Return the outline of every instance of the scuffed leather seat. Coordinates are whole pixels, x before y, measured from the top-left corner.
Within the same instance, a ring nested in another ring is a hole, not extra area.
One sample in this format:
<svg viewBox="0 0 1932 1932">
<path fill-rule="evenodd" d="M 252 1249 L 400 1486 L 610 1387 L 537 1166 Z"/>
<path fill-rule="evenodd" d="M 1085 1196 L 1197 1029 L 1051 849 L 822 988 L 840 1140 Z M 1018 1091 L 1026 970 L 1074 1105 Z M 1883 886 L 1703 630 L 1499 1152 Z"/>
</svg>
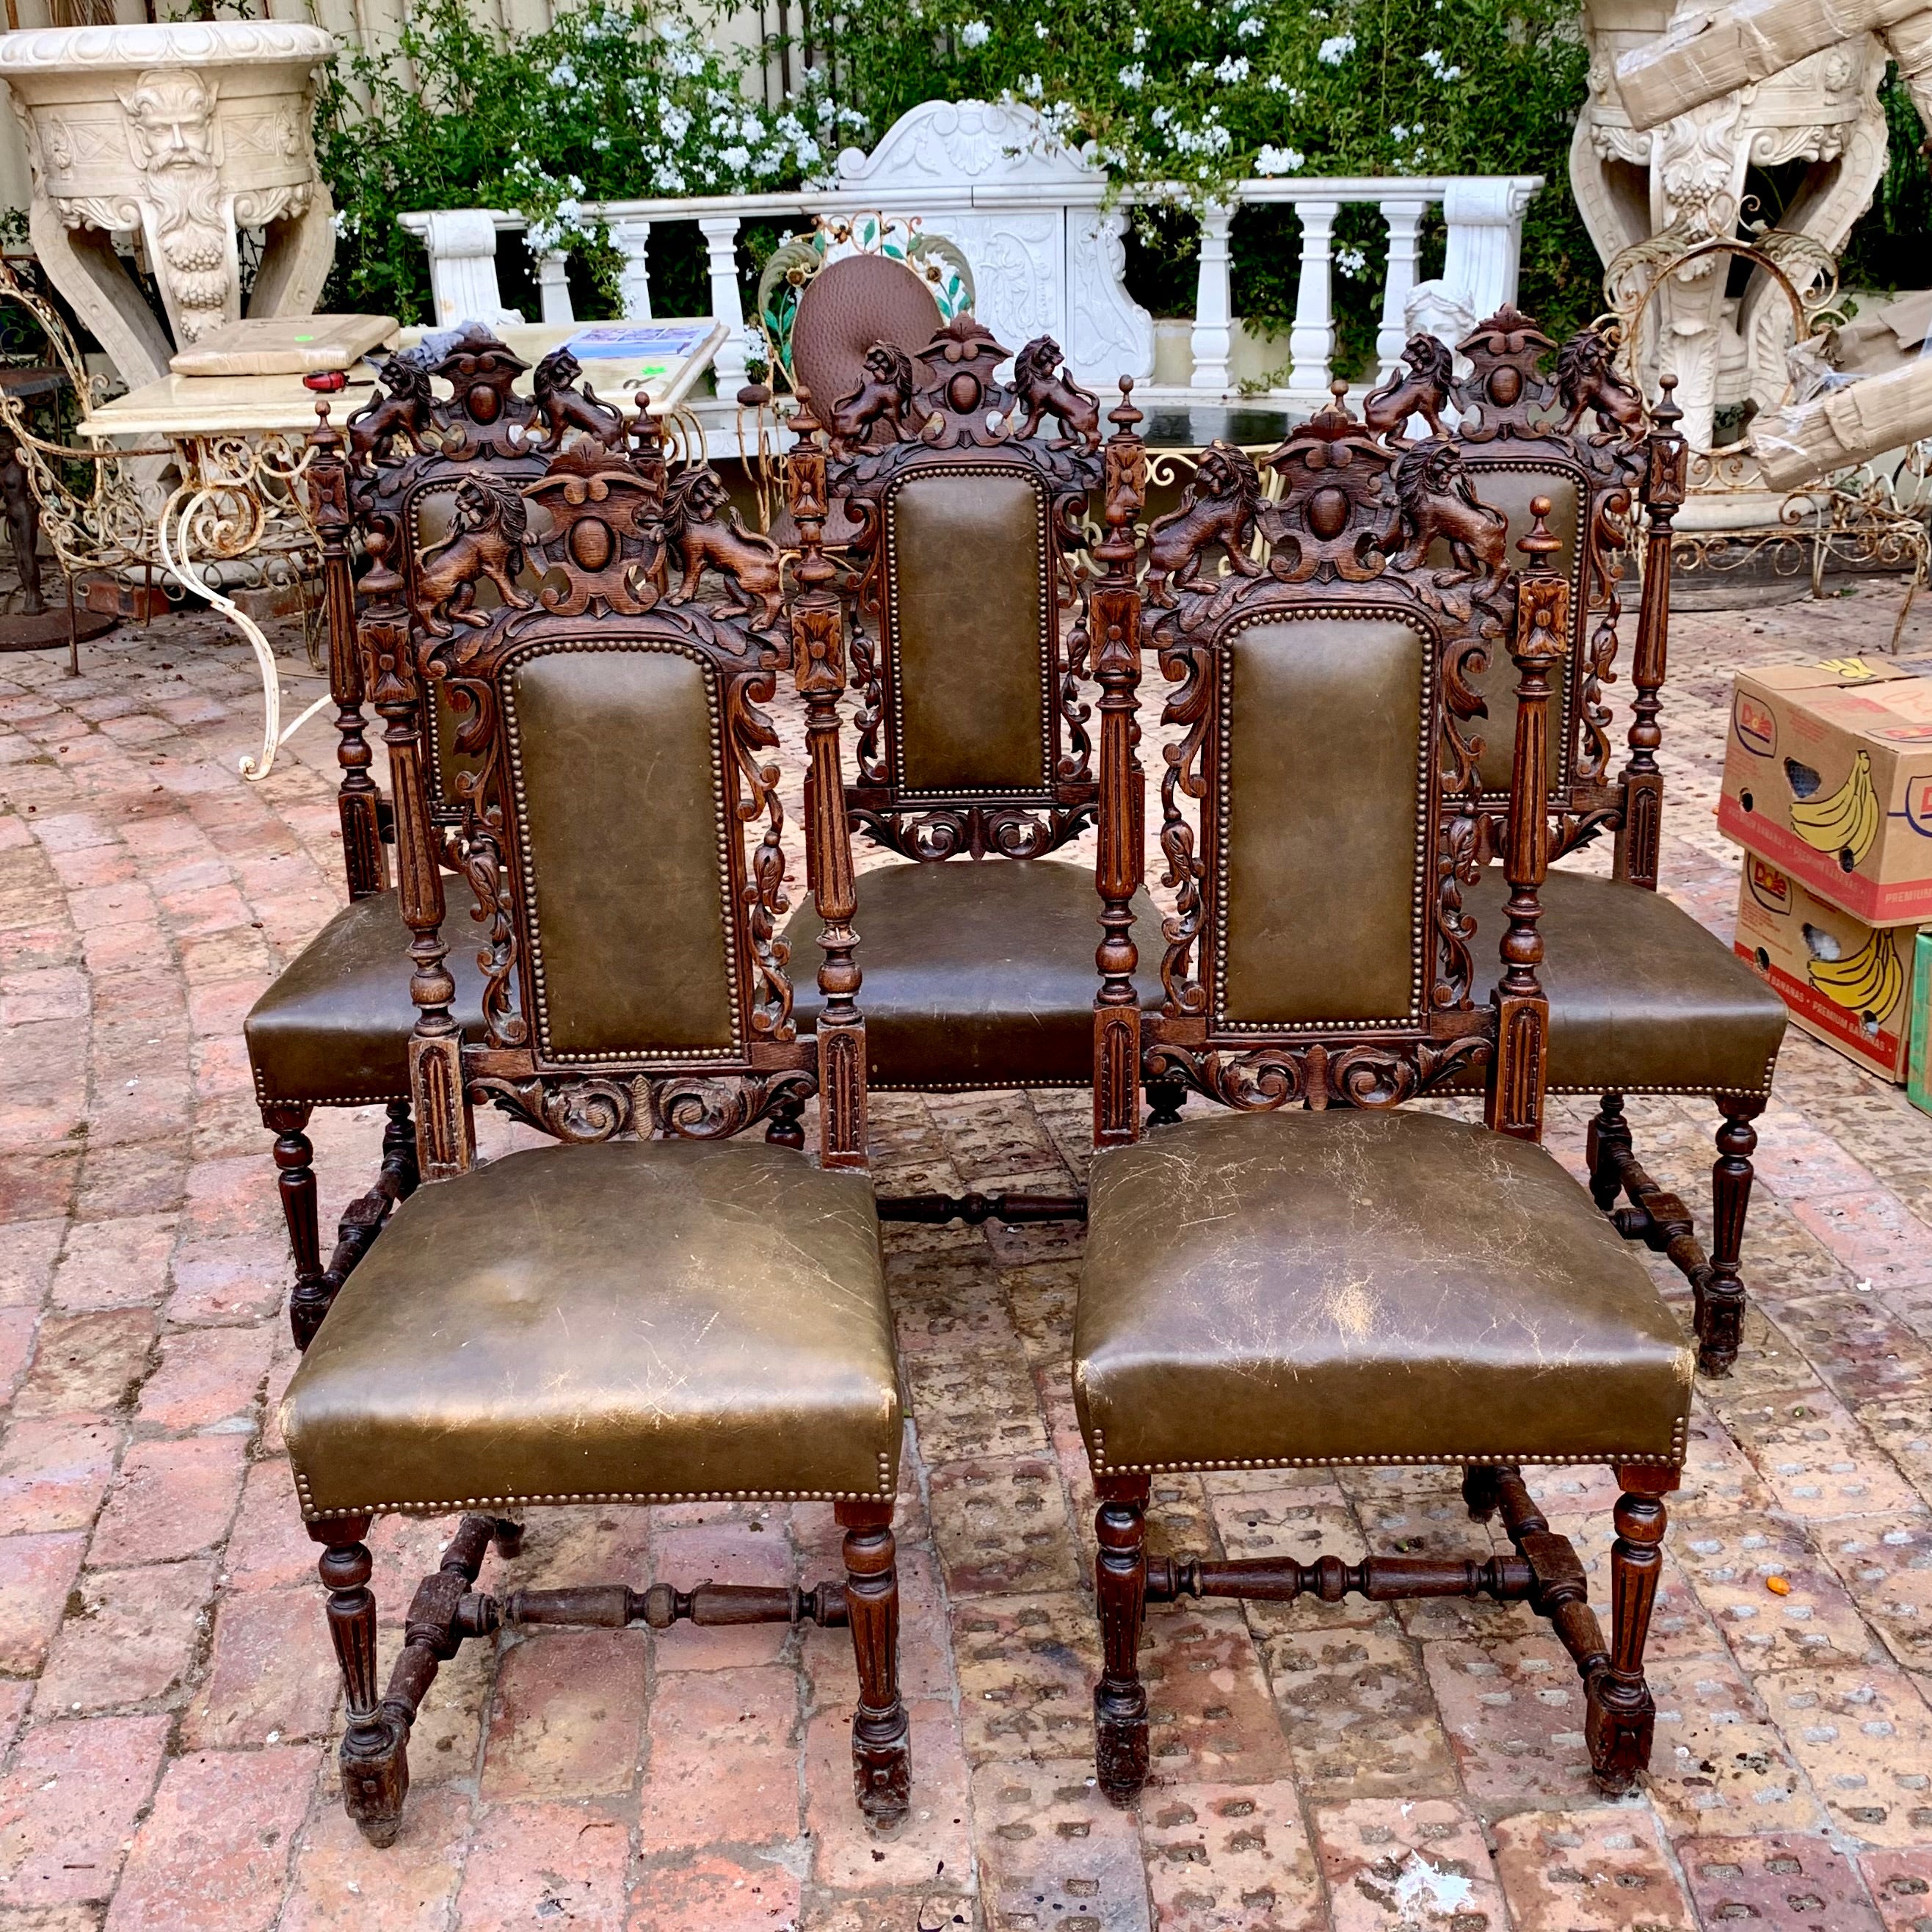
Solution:
<svg viewBox="0 0 1932 1932">
<path fill-rule="evenodd" d="M 1076 1401 L 1096 1475 L 1120 1471 L 1372 1462 L 1681 1461 L 1692 1384 L 1694 1352 L 1641 1264 L 1560 1164 L 1538 1146 L 1434 1114 L 1334 1111 L 1199 1118 L 1095 1156 L 1090 1186 L 1090 1230 L 1073 1348 Z"/>
<path fill-rule="evenodd" d="M 394 890 L 353 901 L 335 914 L 256 1003 L 244 1023 L 260 1104 L 353 1105 L 406 1100 L 410 1094 L 407 1043 L 418 1016 L 410 993 L 410 936 Z M 454 1010 L 467 1038 L 481 1037 L 482 982 L 470 934 L 456 929 L 447 962 L 457 987 Z"/>
<path fill-rule="evenodd" d="M 290 1384 L 281 1417 L 305 1516 L 510 1509 L 525 1504 L 745 1496 L 892 1498 L 902 1428 L 892 1338 L 871 1184 L 864 1174 L 822 1172 L 791 1149 L 764 1144 L 632 1141 L 522 1151 L 412 1196 L 344 1287 Z"/>
<path fill-rule="evenodd" d="M 858 917 L 871 1086 L 927 1090 L 1091 1082 L 1100 905 L 1090 867 L 1062 861 L 955 861 L 882 866 L 860 875 Z M 1165 947 L 1158 911 L 1144 890 L 1136 896 L 1138 986 L 1144 1007 L 1158 1006 L 1162 996 L 1159 967 Z M 794 961 L 815 958 L 819 922 L 808 904 L 794 916 L 785 930 Z M 821 1003 L 814 982 L 800 974 L 794 1009 L 801 1033 L 814 1026 Z"/>
<path fill-rule="evenodd" d="M 1552 870 L 1541 887 L 1545 958 L 1540 974 L 1550 1006 L 1549 1087 L 1554 1091 L 1767 1094 L 1788 1018 L 1782 1000 L 1720 938 L 1660 893 L 1595 875 Z M 1478 1001 L 1486 1001 L 1496 970 L 1495 939 L 1505 930 L 1508 886 L 1500 866 L 1490 866 L 1465 899 L 1478 926 L 1475 955 L 1492 979 L 1475 989 Z M 1461 1084 L 1480 1088 L 1480 1073 Z"/>
</svg>

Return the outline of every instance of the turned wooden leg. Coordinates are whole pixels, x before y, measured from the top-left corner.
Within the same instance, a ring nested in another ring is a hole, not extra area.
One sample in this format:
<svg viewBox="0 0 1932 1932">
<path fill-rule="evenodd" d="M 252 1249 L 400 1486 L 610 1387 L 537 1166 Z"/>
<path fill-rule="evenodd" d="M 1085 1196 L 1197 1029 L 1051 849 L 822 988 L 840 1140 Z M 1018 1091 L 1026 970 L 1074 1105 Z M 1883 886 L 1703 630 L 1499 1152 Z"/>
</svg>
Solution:
<svg viewBox="0 0 1932 1932">
<path fill-rule="evenodd" d="M 1144 1612 L 1147 1579 L 1144 1516 L 1150 1490 L 1149 1478 L 1142 1475 L 1097 1479 L 1096 1532 L 1100 1547 L 1095 1575 L 1103 1648 L 1103 1669 L 1094 1694 L 1097 1779 L 1104 1792 L 1117 1803 L 1130 1802 L 1146 1780 L 1149 1766 L 1148 1700 L 1138 1670 L 1137 1655 Z"/>
<path fill-rule="evenodd" d="M 1462 1496 L 1472 1520 L 1486 1522 L 1495 1514 L 1500 1504 L 1499 1477 L 1497 1469 L 1486 1466 L 1473 1465 L 1465 1467 L 1462 1485 Z"/>
<path fill-rule="evenodd" d="M 1767 1105 L 1765 1097 L 1720 1094 L 1715 1099 L 1725 1119 L 1715 1138 L 1719 1157 L 1713 1167 L 1713 1240 L 1710 1267 L 1696 1295 L 1696 1318 L 1700 1371 L 1712 1376 L 1727 1376 L 1735 1363 L 1741 1342 L 1746 1296 L 1738 1268 L 1754 1173 L 1750 1156 L 1758 1142 L 1752 1123 Z"/>
<path fill-rule="evenodd" d="M 898 1826 L 908 1815 L 911 1778 L 908 1719 L 898 1687 L 897 1668 L 899 1604 L 891 1503 L 844 1502 L 835 1505 L 837 1520 L 846 1532 L 842 1550 L 847 1573 L 845 1601 L 860 1682 L 860 1700 L 853 1726 L 854 1778 L 856 1799 L 869 1824 L 882 1829 Z"/>
<path fill-rule="evenodd" d="M 272 1152 L 278 1175 L 278 1189 L 297 1274 L 289 1316 L 297 1348 L 305 1349 L 326 1312 L 332 1298 L 320 1252 L 317 1193 L 311 1144 L 303 1131 L 312 1110 L 305 1104 L 268 1106 L 262 1110 L 264 1123 L 278 1134 Z"/>
<path fill-rule="evenodd" d="M 774 1105 L 765 1137 L 769 1142 L 800 1150 L 803 1149 L 804 1140 L 802 1119 L 804 1102 L 802 1098 L 788 1098 Z"/>
<path fill-rule="evenodd" d="M 388 1103 L 380 1171 L 390 1181 L 394 1198 L 399 1203 L 410 1198 L 419 1184 L 416 1136 L 409 1101 L 404 1100 Z"/>
<path fill-rule="evenodd" d="M 326 1614 L 345 1689 L 349 1719 L 340 1752 L 345 1810 L 368 1840 L 379 1848 L 392 1845 L 398 1834 L 408 1780 L 405 1729 L 380 1707 L 376 1682 L 376 1622 L 374 1598 L 367 1586 L 372 1572 L 371 1555 L 362 1541 L 371 1519 L 361 1516 L 309 1526 L 310 1537 L 328 1545 L 318 1564 L 321 1580 L 329 1592 Z"/>
<path fill-rule="evenodd" d="M 1145 1093 L 1150 1109 L 1147 1124 L 1150 1126 L 1178 1124 L 1180 1118 L 1180 1109 L 1186 1100 L 1187 1090 L 1183 1082 L 1156 1080 L 1146 1082 Z"/>
<path fill-rule="evenodd" d="M 1622 1188 L 1619 1157 L 1630 1150 L 1632 1132 L 1624 1114 L 1624 1096 L 1612 1094 L 1602 1096 L 1600 1112 L 1590 1122 L 1586 1139 L 1586 1158 L 1590 1172 L 1590 1191 L 1599 1209 L 1606 1213 L 1614 1208 Z"/>
<path fill-rule="evenodd" d="M 1677 1484 L 1678 1472 L 1649 1466 L 1626 1466 L 1618 1472 L 1624 1490 L 1616 1507 L 1616 1538 L 1612 1547 L 1612 1623 L 1608 1666 L 1593 1675 L 1586 1688 L 1586 1736 L 1596 1776 L 1606 1792 L 1627 1791 L 1648 1763 L 1656 1712 L 1643 1671 L 1644 1651 L 1661 1565 L 1660 1546 L 1667 1516 L 1661 1498 Z"/>
</svg>

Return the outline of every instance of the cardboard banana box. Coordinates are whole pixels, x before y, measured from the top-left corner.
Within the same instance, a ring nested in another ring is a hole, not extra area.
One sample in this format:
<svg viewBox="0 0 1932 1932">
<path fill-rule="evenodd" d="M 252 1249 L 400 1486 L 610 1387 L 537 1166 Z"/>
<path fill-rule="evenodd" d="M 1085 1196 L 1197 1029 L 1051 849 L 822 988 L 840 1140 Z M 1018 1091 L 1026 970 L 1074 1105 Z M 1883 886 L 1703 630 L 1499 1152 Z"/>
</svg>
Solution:
<svg viewBox="0 0 1932 1932">
<path fill-rule="evenodd" d="M 1782 868 L 1812 895 L 1874 927 L 1906 926 L 1932 922 L 1932 679 L 1918 677 L 1892 664 L 1851 658 L 1772 667 L 1736 679 L 1718 821 L 1724 835 Z"/>
<path fill-rule="evenodd" d="M 1774 861 L 1748 850 L 1744 853 L 1733 949 L 1779 992 L 1798 1025 L 1890 1082 L 1906 1082 L 1916 1046 L 1923 1066 L 1932 972 L 1917 979 L 1916 953 L 1922 944 L 1932 959 L 1932 935 L 1909 927 L 1873 928 L 1816 898 Z"/>
</svg>

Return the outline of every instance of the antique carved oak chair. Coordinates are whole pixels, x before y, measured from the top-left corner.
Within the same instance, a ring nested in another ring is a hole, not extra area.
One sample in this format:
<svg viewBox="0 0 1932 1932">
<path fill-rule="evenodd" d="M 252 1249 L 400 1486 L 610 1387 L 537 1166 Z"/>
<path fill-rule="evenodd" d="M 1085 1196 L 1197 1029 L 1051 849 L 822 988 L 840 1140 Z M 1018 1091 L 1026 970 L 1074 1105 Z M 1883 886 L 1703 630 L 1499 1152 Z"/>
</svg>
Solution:
<svg viewBox="0 0 1932 1932">
<path fill-rule="evenodd" d="M 861 1682 L 853 1744 L 858 1802 L 880 1824 L 904 1816 L 910 1784 L 907 1719 L 896 1684 L 897 1590 L 892 1524 L 902 1428 L 892 1330 L 865 1151 L 864 1028 L 856 1007 L 850 844 L 836 814 L 813 831 L 824 947 L 817 1037 L 800 1037 L 777 917 L 784 910 L 777 768 L 765 762 L 780 640 L 739 614 L 672 605 L 662 593 L 662 481 L 587 440 L 561 454 L 522 493 L 544 589 L 482 614 L 464 594 L 489 548 L 480 541 L 439 578 L 422 572 L 409 620 L 365 616 L 364 635 L 390 760 L 417 1022 L 408 1049 L 424 1180 L 344 1286 L 297 1370 L 281 1412 L 304 1520 L 316 1541 L 350 1713 L 341 1752 L 346 1807 L 372 1842 L 394 1839 L 406 1787 L 409 1727 L 442 1661 L 497 1628 L 807 1621 L 850 1626 Z M 473 1587 L 490 1541 L 514 1547 L 532 1504 L 830 1498 L 846 1530 L 844 1582 L 796 1589 L 600 1586 L 488 1595 Z M 480 1038 L 464 1039 L 454 1010 L 440 838 L 426 782 L 425 681 L 440 684 L 461 719 L 460 836 L 487 954 Z M 466 1514 L 439 1569 L 417 1589 L 386 1694 L 379 1694 L 368 1526 L 378 1513 Z M 814 776 L 836 796 L 842 665 L 836 621 L 797 661 Z M 470 1109 L 492 1102 L 563 1143 L 478 1162 Z M 797 1148 L 733 1136 L 779 1106 L 817 1094 L 820 1164 Z"/>
<path fill-rule="evenodd" d="M 1642 1664 L 1668 1492 L 1678 1483 L 1694 1376 L 1691 1350 L 1642 1265 L 1539 1141 L 1546 1061 L 1538 893 L 1546 863 L 1546 710 L 1566 648 L 1568 586 L 1546 563 L 1558 544 L 1537 515 L 1514 599 L 1500 560 L 1455 580 L 1396 560 L 1432 507 L 1394 490 L 1395 458 L 1339 407 L 1323 410 L 1269 457 L 1284 492 L 1261 516 L 1272 554 L 1262 572 L 1187 590 L 1155 622 L 1168 722 L 1184 730 L 1162 776 L 1161 844 L 1179 902 L 1162 960 L 1165 1004 L 1144 1015 L 1134 992 L 1130 897 L 1140 875 L 1142 777 L 1134 747 L 1138 616 L 1132 525 L 1142 454 L 1125 403 L 1108 446 L 1108 528 L 1094 604 L 1101 698 L 1102 950 L 1094 1039 L 1096 1143 L 1072 1364 L 1078 1414 L 1096 1484 L 1104 1671 L 1096 1693 L 1100 1781 L 1124 1800 L 1147 1776 L 1148 1702 L 1136 1663 L 1145 1604 L 1184 1597 L 1490 1596 L 1526 1601 L 1552 1623 L 1583 1678 L 1593 1766 L 1612 1789 L 1626 1786 L 1648 1760 L 1654 1712 Z M 1150 1559 L 1143 1538 L 1150 1479 L 1162 1472 L 1336 1465 L 1460 1463 L 1472 1515 L 1502 1514 L 1511 1550 L 1473 1561 L 1372 1555 L 1360 1562 Z M 1498 935 L 1474 927 L 1462 902 L 1476 866 L 1459 821 L 1481 808 L 1478 680 L 1507 643 L 1518 668 L 1511 779 L 1502 976 L 1484 1000 L 1475 956 Z M 1574 1549 L 1538 1515 L 1517 1466 L 1603 1460 L 1619 1472 L 1610 1636 L 1603 1636 Z M 1399 1107 L 1463 1068 L 1486 1073 L 1486 1125 Z M 1140 1089 L 1174 1078 L 1228 1111 L 1140 1130 Z M 1453 460 L 1433 476 L 1454 496 L 1462 479 Z"/>
<path fill-rule="evenodd" d="M 1447 349 L 1428 336 L 1411 341 L 1407 373 L 1366 399 L 1364 416 L 1399 455 L 1397 489 L 1425 490 L 1453 447 L 1490 518 L 1466 502 L 1440 512 L 1428 554 L 1438 563 L 1462 568 L 1474 556 L 1514 558 L 1533 495 L 1550 498 L 1556 568 L 1570 586 L 1570 647 L 1552 697 L 1550 799 L 1553 857 L 1614 833 L 1611 875 L 1554 870 L 1541 894 L 1551 963 L 1544 980 L 1551 1014 L 1549 1081 L 1552 1090 L 1602 1096 L 1588 1138 L 1593 1195 L 1624 1234 L 1670 1256 L 1692 1285 L 1702 1368 L 1726 1374 L 1738 1349 L 1745 1297 L 1738 1268 L 1756 1136 L 1751 1123 L 1766 1106 L 1786 1018 L 1782 1002 L 1708 929 L 1657 891 L 1663 790 L 1658 718 L 1666 671 L 1672 518 L 1684 493 L 1685 453 L 1668 389 L 1647 429 L 1642 399 L 1616 376 L 1605 338 L 1586 329 L 1560 350 L 1526 317 L 1506 308 L 1459 345 L 1469 372 L 1455 378 Z M 1630 1093 L 1708 1095 L 1722 1116 L 1713 1174 L 1714 1240 L 1707 1256 L 1684 1202 L 1657 1185 L 1634 1155 L 1622 1096 Z M 1507 808 L 1512 700 L 1504 667 L 1494 662 L 1476 685 L 1487 706 L 1481 810 L 1474 820 L 1484 866 L 1468 900 L 1478 920 L 1494 926 L 1508 890 L 1496 854 Z M 1647 513 L 1646 556 L 1630 674 L 1635 695 L 1626 764 L 1614 777 L 1603 686 L 1614 678 L 1620 608 L 1615 574 L 1635 494 Z M 1418 416 L 1436 434 L 1412 446 L 1402 432 Z M 1450 403 L 1461 419 L 1446 442 L 1438 434 Z"/>
<path fill-rule="evenodd" d="M 857 526 L 849 596 L 853 684 L 859 694 L 854 772 L 843 800 L 851 827 L 911 862 L 868 870 L 865 892 L 869 1073 L 874 1088 L 923 1091 L 1086 1085 L 1090 1078 L 1092 868 L 1052 856 L 1093 823 L 1098 803 L 1082 686 L 1089 646 L 1079 550 L 1090 493 L 1100 476 L 1098 404 L 1060 373 L 1058 346 L 1041 338 L 1019 351 L 1010 385 L 994 374 L 1010 352 L 968 314 L 940 328 L 916 359 L 878 344 L 866 386 L 830 408 L 829 500 Z M 1084 1211 L 1078 1197 L 1002 1196 L 889 1199 L 881 1212 L 902 1218 L 1052 1219 Z M 1150 944 L 1159 926 L 1150 899 L 1136 904 Z M 796 945 L 812 937 L 808 908 L 788 929 Z M 814 793 L 808 814 L 828 808 Z"/>
<path fill-rule="evenodd" d="M 344 1280 L 417 1179 L 406 1052 L 416 1011 L 406 992 L 409 935 L 389 882 L 386 851 L 394 825 L 371 772 L 350 541 L 358 534 L 370 561 L 362 589 L 376 614 L 401 609 L 427 551 L 430 571 L 460 524 L 482 518 L 493 500 L 521 504 L 516 490 L 545 471 L 549 452 L 580 435 L 621 445 L 622 416 L 576 387 L 580 370 L 567 351 L 555 352 L 536 368 L 531 396 L 513 386 L 530 366 L 476 326 L 436 364 L 397 358 L 386 366 L 384 388 L 348 422 L 346 448 L 322 404 L 307 480 L 322 556 L 341 782 L 338 803 L 350 902 L 280 974 L 244 1022 L 259 1106 L 276 1140 L 274 1157 L 297 1272 L 290 1316 L 298 1346 L 306 1346 Z M 312 1149 L 304 1130 L 314 1107 L 385 1105 L 388 1116 L 377 1184 L 350 1205 L 326 1266 L 321 1256 Z M 455 748 L 453 716 L 432 699 L 425 772 L 433 819 L 448 834 L 460 820 L 454 778 L 465 761 Z M 468 1032 L 480 1030 L 482 982 L 470 950 L 458 948 L 452 966 L 458 988 L 454 1010 Z M 511 544 L 502 563 L 506 580 L 536 583 Z M 484 576 L 472 591 L 473 608 L 494 608 L 499 585 Z"/>
</svg>

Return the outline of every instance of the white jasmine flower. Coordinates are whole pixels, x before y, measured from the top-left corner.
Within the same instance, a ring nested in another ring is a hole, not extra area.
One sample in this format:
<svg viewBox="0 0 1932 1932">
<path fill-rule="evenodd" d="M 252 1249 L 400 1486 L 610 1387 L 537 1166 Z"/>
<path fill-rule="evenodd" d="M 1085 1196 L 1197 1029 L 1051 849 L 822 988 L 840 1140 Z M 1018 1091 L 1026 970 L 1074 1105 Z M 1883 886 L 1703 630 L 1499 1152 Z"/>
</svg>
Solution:
<svg viewBox="0 0 1932 1932">
<path fill-rule="evenodd" d="M 1036 20 L 1034 24 L 1034 28 L 1036 38 L 1044 40 L 1049 38 L 1049 30 L 1043 22 Z"/>
<path fill-rule="evenodd" d="M 1235 30 L 1239 37 L 1252 38 L 1260 35 L 1265 32 L 1265 22 L 1258 16 L 1250 16 L 1240 20 Z"/>
<path fill-rule="evenodd" d="M 977 49 L 985 46 L 991 37 L 990 26 L 982 20 L 975 20 L 964 24 L 960 31 L 960 39 L 962 44 L 968 49 Z"/>
<path fill-rule="evenodd" d="M 1119 70 L 1118 77 L 1120 84 L 1131 91 L 1139 92 L 1144 88 L 1146 78 L 1144 64 L 1138 62 Z"/>
<path fill-rule="evenodd" d="M 1040 74 L 1035 73 L 1022 76 L 1021 82 L 1021 90 L 1029 100 L 1037 101 L 1042 98 L 1044 90 L 1043 80 Z"/>
<path fill-rule="evenodd" d="M 1317 58 L 1322 63 L 1332 66 L 1338 66 L 1356 50 L 1357 40 L 1352 33 L 1329 37 L 1322 42 L 1317 50 Z"/>
<path fill-rule="evenodd" d="M 1150 36 L 1148 29 L 1137 26 L 1132 30 L 1131 51 L 1137 54 L 1144 52 L 1149 45 Z"/>
<path fill-rule="evenodd" d="M 1224 58 L 1214 70 L 1215 78 L 1223 84 L 1235 84 L 1245 80 L 1250 74 L 1250 63 L 1245 57 L 1230 56 Z"/>
<path fill-rule="evenodd" d="M 1364 251 L 1358 248 L 1345 247 L 1336 250 L 1334 257 L 1336 265 L 1345 277 L 1353 279 L 1360 276 L 1366 266 L 1366 258 Z"/>
<path fill-rule="evenodd" d="M 1281 149 L 1265 143 L 1257 153 L 1254 164 L 1256 174 L 1263 176 L 1275 176 L 1299 172 L 1304 163 L 1305 156 L 1294 147 Z"/>
</svg>

